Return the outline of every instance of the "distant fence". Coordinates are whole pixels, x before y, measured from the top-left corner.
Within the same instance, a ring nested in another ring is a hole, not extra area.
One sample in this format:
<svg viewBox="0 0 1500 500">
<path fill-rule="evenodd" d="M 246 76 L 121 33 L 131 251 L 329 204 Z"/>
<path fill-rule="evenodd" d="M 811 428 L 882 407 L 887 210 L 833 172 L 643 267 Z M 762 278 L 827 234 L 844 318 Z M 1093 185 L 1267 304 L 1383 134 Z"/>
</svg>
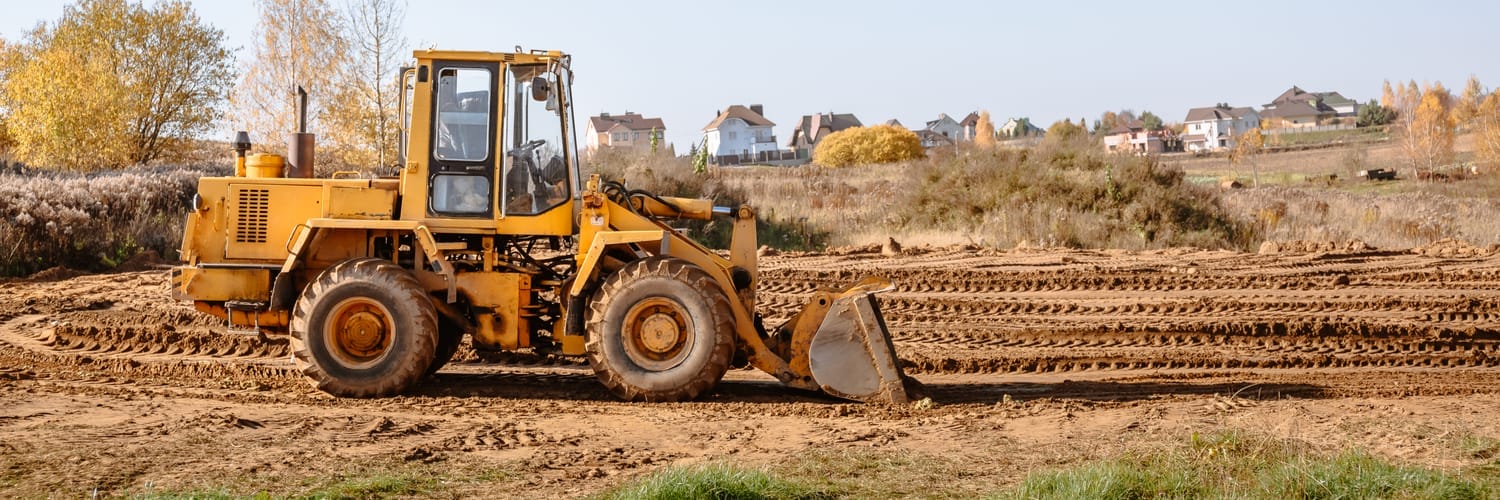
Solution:
<svg viewBox="0 0 1500 500">
<path fill-rule="evenodd" d="M 722 155 L 713 157 L 714 163 L 723 166 L 728 166 L 754 164 L 760 164 L 803 161 L 810 159 L 806 150 L 776 150 L 774 151 L 764 151 L 757 153 L 753 153 L 734 155 Z"/>
<path fill-rule="evenodd" d="M 1278 128 L 1271 128 L 1263 131 L 1270 135 L 1279 135 L 1342 130 L 1348 130 L 1358 128 L 1353 124 L 1335 124 L 1331 125 L 1326 125 Z"/>
</svg>

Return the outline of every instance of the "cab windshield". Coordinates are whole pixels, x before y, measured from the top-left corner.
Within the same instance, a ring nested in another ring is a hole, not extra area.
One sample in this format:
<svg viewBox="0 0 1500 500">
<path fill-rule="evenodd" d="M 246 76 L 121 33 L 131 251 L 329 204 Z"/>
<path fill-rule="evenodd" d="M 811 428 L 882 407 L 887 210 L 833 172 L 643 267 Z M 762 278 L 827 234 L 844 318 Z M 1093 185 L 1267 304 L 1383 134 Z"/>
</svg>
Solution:
<svg viewBox="0 0 1500 500">
<path fill-rule="evenodd" d="M 571 126 L 566 93 L 568 86 L 566 66 L 555 62 L 550 64 L 510 65 L 505 70 L 505 88 L 510 90 L 505 97 L 505 108 L 502 167 L 503 213 L 509 215 L 532 215 L 542 213 L 567 201 L 570 195 L 572 153 Z"/>
</svg>

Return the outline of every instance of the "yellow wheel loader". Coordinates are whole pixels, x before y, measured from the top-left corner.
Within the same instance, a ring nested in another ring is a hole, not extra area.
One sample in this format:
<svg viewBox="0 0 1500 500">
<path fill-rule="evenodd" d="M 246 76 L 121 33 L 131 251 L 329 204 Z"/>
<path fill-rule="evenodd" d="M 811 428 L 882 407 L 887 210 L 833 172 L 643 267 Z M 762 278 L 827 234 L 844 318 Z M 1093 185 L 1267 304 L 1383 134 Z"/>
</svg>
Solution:
<svg viewBox="0 0 1500 500">
<path fill-rule="evenodd" d="M 313 142 L 304 125 L 290 138 L 288 155 L 247 154 L 252 147 L 245 133 L 236 136 L 236 175 L 202 178 L 186 226 L 180 265 L 170 274 L 174 297 L 226 320 L 234 331 L 290 336 L 296 365 L 319 389 L 338 396 L 375 397 L 404 392 L 447 363 L 466 334 L 475 349 L 585 357 L 601 382 L 618 397 L 634 401 L 688 401 L 711 391 L 730 366 L 753 365 L 789 386 L 861 401 L 907 402 L 907 384 L 873 294 L 892 287 L 878 277 L 812 294 L 802 312 L 768 332 L 756 311 L 756 215 L 751 207 L 715 207 L 711 201 L 658 196 L 580 173 L 573 111 L 571 57 L 555 50 L 508 53 L 422 50 L 400 74 L 402 123 L 399 173 L 386 178 L 312 178 Z M 666 224 L 677 219 L 714 219 L 732 219 L 733 239 L 726 259 Z"/>
</svg>

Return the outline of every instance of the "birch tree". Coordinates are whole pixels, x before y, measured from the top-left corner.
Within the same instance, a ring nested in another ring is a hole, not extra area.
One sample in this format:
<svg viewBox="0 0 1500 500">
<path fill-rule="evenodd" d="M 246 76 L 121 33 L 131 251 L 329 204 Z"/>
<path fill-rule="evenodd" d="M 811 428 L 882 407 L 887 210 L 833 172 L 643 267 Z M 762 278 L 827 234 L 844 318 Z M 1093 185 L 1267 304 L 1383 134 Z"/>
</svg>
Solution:
<svg viewBox="0 0 1500 500">
<path fill-rule="evenodd" d="M 407 40 L 402 33 L 406 4 L 403 0 L 355 0 L 346 6 L 345 24 L 349 53 L 340 75 L 340 84 L 331 99 L 336 103 L 329 112 L 326 132 L 330 143 L 337 148 L 338 161 L 346 166 L 363 168 L 391 166 L 396 159 L 399 127 L 398 86 L 396 74 L 403 62 L 409 57 Z"/>
<path fill-rule="evenodd" d="M 308 113 L 309 131 L 315 131 L 327 113 L 330 95 L 336 93 L 340 70 L 345 64 L 348 48 L 342 32 L 343 18 L 324 0 L 256 0 L 260 18 L 254 30 L 255 42 L 252 60 L 232 98 L 234 113 L 229 120 L 237 129 L 251 131 L 252 141 L 262 150 L 285 152 L 288 134 L 296 130 L 296 87 L 300 85 L 309 92 Z"/>
</svg>

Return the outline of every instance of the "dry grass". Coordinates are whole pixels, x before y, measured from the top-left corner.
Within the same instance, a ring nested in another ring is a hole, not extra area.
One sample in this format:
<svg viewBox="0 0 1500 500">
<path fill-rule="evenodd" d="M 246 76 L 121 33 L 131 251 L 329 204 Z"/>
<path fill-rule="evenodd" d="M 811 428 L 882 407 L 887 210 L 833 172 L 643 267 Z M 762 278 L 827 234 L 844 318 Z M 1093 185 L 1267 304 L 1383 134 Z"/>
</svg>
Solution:
<svg viewBox="0 0 1500 500">
<path fill-rule="evenodd" d="M 967 243 L 1004 248 L 1018 245 L 1128 248 L 1133 249 L 1171 246 L 1246 247 L 1254 238 L 1243 233 L 1249 227 L 1232 220 L 1222 212 L 1213 192 L 1186 184 L 1181 171 L 1150 158 L 1107 155 L 1086 140 L 1060 144 L 1047 142 L 1032 149 L 963 149 L 931 153 L 929 158 L 911 162 L 844 169 L 759 167 L 736 170 L 728 183 L 739 186 L 761 210 L 833 233 L 833 244 L 859 244 L 882 240 L 888 236 L 924 243 Z"/>
<path fill-rule="evenodd" d="M 163 168 L 133 169 L 89 175 L 28 172 L 0 172 L 0 275 L 24 275 L 59 265 L 82 270 L 101 270 L 111 268 L 143 251 L 152 251 L 169 258 L 175 258 L 185 219 L 199 177 L 203 175 L 223 175 L 223 171 L 207 174 L 201 169 Z"/>
</svg>

